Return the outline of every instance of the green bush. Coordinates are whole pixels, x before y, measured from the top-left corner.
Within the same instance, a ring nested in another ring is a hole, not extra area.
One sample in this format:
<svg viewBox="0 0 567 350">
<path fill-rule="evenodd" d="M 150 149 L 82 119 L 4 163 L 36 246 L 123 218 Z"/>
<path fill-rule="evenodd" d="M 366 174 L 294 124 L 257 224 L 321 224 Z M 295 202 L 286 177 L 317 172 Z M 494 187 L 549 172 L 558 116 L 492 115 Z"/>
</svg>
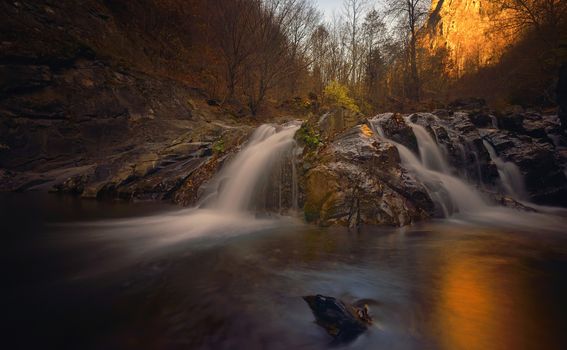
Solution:
<svg viewBox="0 0 567 350">
<path fill-rule="evenodd" d="M 307 147 L 311 149 L 314 149 L 318 147 L 323 144 L 318 133 L 315 133 L 313 129 L 305 124 L 303 124 L 297 133 L 297 139 Z"/>
<path fill-rule="evenodd" d="M 349 91 L 347 87 L 343 85 L 336 81 L 332 81 L 325 87 L 324 92 L 325 99 L 330 103 L 350 110 L 356 112 L 360 112 L 360 108 L 356 103 L 349 95 Z"/>
</svg>

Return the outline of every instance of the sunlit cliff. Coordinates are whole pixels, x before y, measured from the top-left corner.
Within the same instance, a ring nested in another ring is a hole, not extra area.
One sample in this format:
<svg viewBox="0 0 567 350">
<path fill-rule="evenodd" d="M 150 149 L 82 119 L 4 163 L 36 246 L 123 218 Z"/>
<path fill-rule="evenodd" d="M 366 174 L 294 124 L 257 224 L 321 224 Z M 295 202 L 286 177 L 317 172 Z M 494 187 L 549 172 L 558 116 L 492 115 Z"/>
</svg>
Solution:
<svg viewBox="0 0 567 350">
<path fill-rule="evenodd" d="M 476 0 L 432 0 L 431 6 L 422 41 L 423 48 L 433 54 L 443 51 L 447 55 L 445 67 L 446 73 L 453 77 L 459 77 L 467 73 L 474 72 L 479 68 L 489 66 L 497 63 L 508 46 L 517 40 L 518 35 L 506 27 L 507 20 L 511 14 L 501 10 L 500 6 L 496 1 Z"/>
</svg>

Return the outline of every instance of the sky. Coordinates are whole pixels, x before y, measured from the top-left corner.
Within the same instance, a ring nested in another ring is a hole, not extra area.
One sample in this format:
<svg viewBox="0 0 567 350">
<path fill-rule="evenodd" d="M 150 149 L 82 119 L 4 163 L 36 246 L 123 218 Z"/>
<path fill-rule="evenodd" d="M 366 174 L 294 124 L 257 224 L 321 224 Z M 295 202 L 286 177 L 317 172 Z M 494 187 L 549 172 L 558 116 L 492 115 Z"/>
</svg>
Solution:
<svg viewBox="0 0 567 350">
<path fill-rule="evenodd" d="M 324 12 L 325 19 L 329 21 L 332 19 L 333 11 L 335 11 L 339 14 L 342 9 L 342 6 L 343 0 L 315 0 L 315 4 L 316 3 L 318 8 L 323 12 Z"/>
<path fill-rule="evenodd" d="M 314 0 L 314 3 L 317 7 L 324 15 L 324 20 L 331 22 L 333 17 L 333 12 L 336 12 L 338 16 L 342 13 L 343 9 L 343 4 L 344 0 Z M 379 6 L 379 1 L 373 0 L 367 0 L 366 5 L 370 8 Z"/>
</svg>

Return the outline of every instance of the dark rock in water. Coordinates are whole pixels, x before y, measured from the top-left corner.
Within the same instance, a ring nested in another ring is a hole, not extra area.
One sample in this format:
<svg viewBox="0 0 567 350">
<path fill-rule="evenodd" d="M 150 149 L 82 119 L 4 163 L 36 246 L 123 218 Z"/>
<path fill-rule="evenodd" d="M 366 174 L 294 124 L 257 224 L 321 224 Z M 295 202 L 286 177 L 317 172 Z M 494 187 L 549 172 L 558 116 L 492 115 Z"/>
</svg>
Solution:
<svg viewBox="0 0 567 350">
<path fill-rule="evenodd" d="M 304 296 L 303 298 L 307 303 L 311 309 L 316 319 L 316 323 L 323 328 L 338 342 L 347 342 L 353 340 L 367 329 L 372 323 L 372 319 L 368 312 L 368 307 L 365 303 L 362 307 L 354 305 L 348 304 L 338 299 L 318 294 L 314 296 Z"/>
</svg>

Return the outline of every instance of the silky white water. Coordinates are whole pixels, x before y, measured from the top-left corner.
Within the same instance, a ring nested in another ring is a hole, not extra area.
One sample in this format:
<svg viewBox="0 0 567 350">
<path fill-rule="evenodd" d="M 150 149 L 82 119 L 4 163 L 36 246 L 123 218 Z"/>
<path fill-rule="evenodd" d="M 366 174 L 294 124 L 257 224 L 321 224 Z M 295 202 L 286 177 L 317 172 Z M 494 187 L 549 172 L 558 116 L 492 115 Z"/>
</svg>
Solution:
<svg viewBox="0 0 567 350">
<path fill-rule="evenodd" d="M 127 241 L 130 252 L 134 255 L 154 252 L 156 248 L 182 247 L 183 242 L 197 239 L 205 244 L 223 242 L 228 237 L 252 233 L 271 232 L 275 229 L 297 230 L 304 223 L 297 217 L 264 214 L 268 211 L 274 212 L 273 207 L 268 208 L 264 205 L 269 201 L 291 209 L 296 208 L 298 203 L 297 172 L 294 162 L 297 149 L 293 136 L 300 126 L 296 122 L 281 126 L 263 125 L 258 128 L 239 152 L 230 159 L 205 187 L 204 198 L 195 208 L 184 209 L 153 216 L 119 220 L 108 220 L 90 223 L 84 227 L 73 225 L 73 227 L 93 231 L 89 238 L 115 242 Z M 402 164 L 425 188 L 444 216 L 455 222 L 476 225 L 511 227 L 536 231 L 555 231 L 564 224 L 560 219 L 567 214 L 564 209 L 541 207 L 528 204 L 542 213 L 521 212 L 509 208 L 488 205 L 474 187 L 452 174 L 449 164 L 434 140 L 423 127 L 412 125 L 418 143 L 419 155 L 413 153 L 407 147 L 386 138 L 377 120 L 370 124 L 379 136 L 397 146 Z M 283 200 L 283 193 L 288 196 Z"/>
<path fill-rule="evenodd" d="M 371 123 L 377 134 L 394 144 L 398 150 L 402 164 L 405 167 L 416 176 L 417 180 L 421 182 L 426 188 L 431 198 L 441 209 L 446 217 L 458 212 L 470 212 L 483 210 L 487 205 L 475 189 L 471 186 L 451 174 L 447 161 L 443 157 L 441 150 L 437 144 L 425 129 L 422 126 L 409 122 L 416 137 L 420 154 L 420 159 L 410 150 L 405 146 L 389 139 L 385 137 L 380 125 L 371 121 Z"/>
<path fill-rule="evenodd" d="M 426 168 L 444 173 L 449 173 L 449 167 L 438 144 L 432 138 L 424 127 L 420 125 L 411 123 L 410 125 L 418 142 L 418 146 L 420 154 L 421 162 Z"/>
<path fill-rule="evenodd" d="M 295 144 L 294 135 L 300 126 L 296 123 L 282 127 L 266 124 L 259 127 L 250 138 L 247 145 L 236 156 L 233 160 L 218 173 L 212 181 L 217 187 L 214 191 L 216 192 L 216 198 L 207 207 L 224 212 L 244 212 L 250 209 L 252 199 L 260 188 L 265 185 L 273 171 L 274 166 L 281 164 L 285 157 L 293 156 L 292 151 Z M 296 193 L 296 181 L 292 177 L 292 195 Z"/>
<path fill-rule="evenodd" d="M 483 144 L 489 154 L 491 159 L 494 163 L 496 165 L 500 180 L 501 185 L 506 193 L 516 200 L 524 200 L 528 198 L 527 192 L 525 186 L 523 176 L 518 166 L 511 162 L 507 162 L 500 158 L 491 144 L 485 140 L 483 140 Z"/>
<path fill-rule="evenodd" d="M 115 220 L 97 225 L 109 226 L 104 236 L 122 237 L 130 239 L 135 237 L 140 244 L 140 250 L 158 246 L 170 245 L 187 240 L 202 237 L 226 237 L 279 227 L 300 225 L 299 221 L 290 217 L 283 218 L 278 216 L 272 217 L 267 216 L 257 217 L 256 211 L 265 201 L 265 197 L 273 193 L 266 193 L 269 184 L 280 191 L 280 198 L 275 201 L 281 203 L 281 184 L 271 184 L 273 180 L 281 181 L 285 180 L 291 183 L 291 193 L 290 206 L 297 205 L 297 183 L 293 160 L 295 146 L 294 135 L 301 125 L 297 123 L 290 123 L 281 126 L 266 124 L 257 128 L 242 149 L 230 160 L 222 168 L 207 184 L 203 200 L 194 208 L 180 210 L 174 213 L 132 220 Z M 290 179 L 281 170 L 289 166 Z"/>
</svg>

